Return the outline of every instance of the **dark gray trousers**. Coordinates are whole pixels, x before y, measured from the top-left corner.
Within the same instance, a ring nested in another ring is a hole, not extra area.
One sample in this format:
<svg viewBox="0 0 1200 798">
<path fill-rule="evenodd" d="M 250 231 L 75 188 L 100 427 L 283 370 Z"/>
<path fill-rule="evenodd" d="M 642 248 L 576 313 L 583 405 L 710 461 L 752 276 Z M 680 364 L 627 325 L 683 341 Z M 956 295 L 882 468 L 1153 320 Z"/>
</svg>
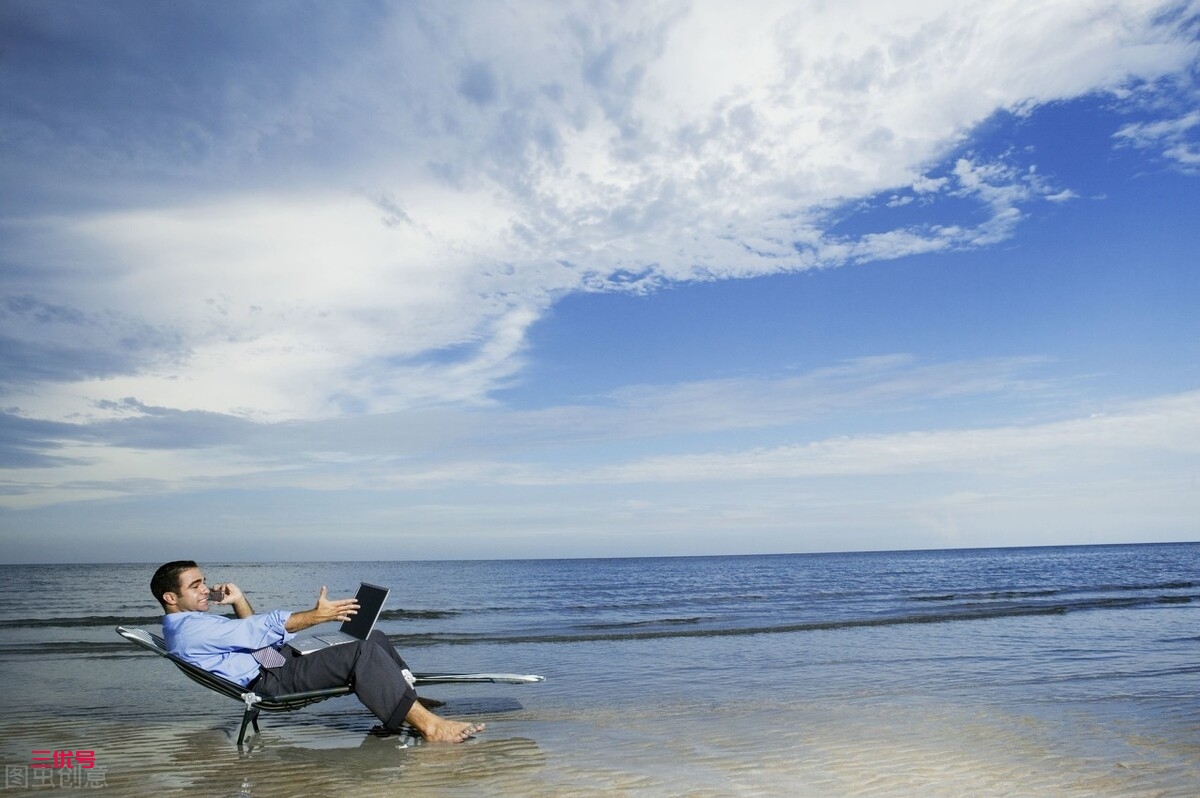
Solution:
<svg viewBox="0 0 1200 798">
<path fill-rule="evenodd" d="M 374 630 L 365 641 L 334 646 L 302 656 L 286 646 L 282 651 L 288 662 L 277 668 L 262 668 L 262 676 L 254 688 L 266 695 L 276 695 L 349 685 L 362 703 L 389 729 L 399 729 L 417 697 L 415 691 L 409 686 L 401 671 L 408 667 L 382 631 Z"/>
</svg>

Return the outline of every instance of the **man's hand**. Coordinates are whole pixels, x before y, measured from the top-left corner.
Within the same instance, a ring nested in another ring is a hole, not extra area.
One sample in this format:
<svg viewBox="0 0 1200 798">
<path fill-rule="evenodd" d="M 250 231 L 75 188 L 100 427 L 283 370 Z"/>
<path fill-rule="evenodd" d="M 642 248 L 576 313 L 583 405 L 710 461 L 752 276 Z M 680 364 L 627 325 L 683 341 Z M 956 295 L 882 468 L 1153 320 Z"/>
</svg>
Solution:
<svg viewBox="0 0 1200 798">
<path fill-rule="evenodd" d="M 253 609 L 240 589 L 233 583 L 226 582 L 209 587 L 210 593 L 209 604 L 231 605 L 237 618 L 247 618 L 253 614 Z M 219 599 L 214 598 L 219 595 Z"/>
<path fill-rule="evenodd" d="M 359 610 L 359 604 L 355 598 L 332 600 L 328 599 L 326 587 L 322 586 L 319 593 L 316 605 L 312 611 L 320 617 L 320 622 L 336 620 L 341 621 L 348 621 Z"/>
<path fill-rule="evenodd" d="M 327 597 L 326 587 L 322 586 L 319 593 L 315 607 L 310 610 L 292 613 L 284 625 L 288 632 L 295 632 L 327 621 L 347 621 L 356 614 L 359 608 L 358 602 L 355 598 L 331 600 Z"/>
<path fill-rule="evenodd" d="M 233 583 L 227 583 L 229 582 L 210 586 L 210 603 L 224 605 L 228 605 L 235 604 L 238 600 L 243 598 L 242 591 Z"/>
</svg>

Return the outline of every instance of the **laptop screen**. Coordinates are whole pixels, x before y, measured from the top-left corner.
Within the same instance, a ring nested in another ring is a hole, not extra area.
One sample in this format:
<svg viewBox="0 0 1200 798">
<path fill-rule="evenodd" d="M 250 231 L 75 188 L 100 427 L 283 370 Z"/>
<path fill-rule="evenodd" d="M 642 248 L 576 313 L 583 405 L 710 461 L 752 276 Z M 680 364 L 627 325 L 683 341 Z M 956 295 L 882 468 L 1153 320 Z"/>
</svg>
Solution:
<svg viewBox="0 0 1200 798">
<path fill-rule="evenodd" d="M 382 609 L 384 603 L 389 593 L 389 589 L 366 583 L 362 583 L 356 596 L 359 606 L 358 612 L 349 620 L 342 623 L 340 630 L 359 639 L 365 639 L 371 631 Z"/>
</svg>

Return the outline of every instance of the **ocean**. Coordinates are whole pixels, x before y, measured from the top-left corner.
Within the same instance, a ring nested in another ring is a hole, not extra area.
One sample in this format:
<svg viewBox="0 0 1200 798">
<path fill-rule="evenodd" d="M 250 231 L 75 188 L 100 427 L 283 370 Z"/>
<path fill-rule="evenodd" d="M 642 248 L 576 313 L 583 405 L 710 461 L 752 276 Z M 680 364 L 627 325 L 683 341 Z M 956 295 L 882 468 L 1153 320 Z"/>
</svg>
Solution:
<svg viewBox="0 0 1200 798">
<path fill-rule="evenodd" d="M 761 556 L 502 561 L 282 563 L 200 563 L 210 581 L 235 581 L 258 610 L 310 608 L 322 584 L 335 596 L 351 596 L 361 580 L 393 588 L 380 625 L 416 671 L 501 671 L 546 675 L 541 685 L 432 686 L 422 693 L 447 702 L 440 715 L 487 722 L 487 731 L 462 745 L 432 745 L 370 733 L 376 721 L 351 695 L 288 714 L 267 713 L 241 753 L 234 744 L 242 705 L 195 686 L 168 663 L 125 642 L 113 632 L 118 623 L 159 631 L 160 614 L 147 585 L 156 564 L 0 566 L 0 679 L 0 760 L 5 766 L 4 795 L 73 795 L 92 790 L 119 796 L 451 796 L 860 796 L 1194 796 L 1200 786 L 1200 544 L 1181 544 Z"/>
</svg>

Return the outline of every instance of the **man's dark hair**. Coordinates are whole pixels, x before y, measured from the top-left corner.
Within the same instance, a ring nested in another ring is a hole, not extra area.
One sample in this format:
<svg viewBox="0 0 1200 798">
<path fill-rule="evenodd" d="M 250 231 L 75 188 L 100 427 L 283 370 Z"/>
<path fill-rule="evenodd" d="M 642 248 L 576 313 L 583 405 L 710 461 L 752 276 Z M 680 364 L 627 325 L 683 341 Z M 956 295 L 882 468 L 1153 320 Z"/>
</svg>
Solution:
<svg viewBox="0 0 1200 798">
<path fill-rule="evenodd" d="M 180 573 L 185 570 L 198 567 L 196 562 L 189 560 L 181 560 L 166 563 L 160 566 L 156 571 L 151 580 L 151 589 L 154 596 L 166 612 L 167 606 L 163 599 L 163 594 L 167 592 L 178 592 L 179 588 Z"/>
</svg>

